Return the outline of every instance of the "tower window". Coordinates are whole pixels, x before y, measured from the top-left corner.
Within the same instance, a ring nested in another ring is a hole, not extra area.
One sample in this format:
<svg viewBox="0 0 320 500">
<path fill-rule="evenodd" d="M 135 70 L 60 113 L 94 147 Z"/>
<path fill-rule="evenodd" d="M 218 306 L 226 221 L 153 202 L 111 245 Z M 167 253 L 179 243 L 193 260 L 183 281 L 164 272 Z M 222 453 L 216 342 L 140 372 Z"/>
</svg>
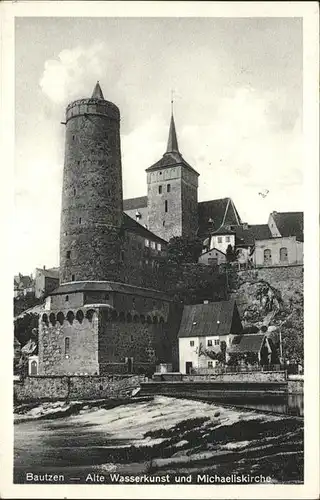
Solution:
<svg viewBox="0 0 320 500">
<path fill-rule="evenodd" d="M 71 258 L 71 252 L 69 249 L 66 253 L 66 258 L 69 259 Z"/>
<path fill-rule="evenodd" d="M 124 262 L 125 254 L 124 250 L 121 250 L 121 252 L 120 257 L 122 262 Z"/>
<path fill-rule="evenodd" d="M 169 201 L 165 200 L 165 212 L 168 212 L 168 202 Z"/>
<path fill-rule="evenodd" d="M 79 224 L 81 224 L 82 220 L 80 216 L 78 220 Z"/>
<path fill-rule="evenodd" d="M 73 135 L 72 138 L 73 142 L 75 139 L 75 135 Z"/>
<path fill-rule="evenodd" d="M 76 275 L 72 274 L 71 281 L 75 281 L 75 276 Z"/>
<path fill-rule="evenodd" d="M 162 185 L 159 185 L 158 188 L 158 193 L 161 194 L 162 194 Z"/>
<path fill-rule="evenodd" d="M 68 358 L 69 358 L 70 350 L 70 339 L 71 338 L 67 337 L 65 339 L 65 347 L 64 345 L 65 349 L 64 349 L 65 351 L 65 357 Z"/>
<path fill-rule="evenodd" d="M 69 301 L 69 297 L 70 296 L 66 295 L 65 300 L 67 303 Z"/>
<path fill-rule="evenodd" d="M 76 188 L 73 189 L 73 194 L 76 195 Z"/>
<path fill-rule="evenodd" d="M 163 221 L 163 228 L 165 225 L 165 221 Z"/>
<path fill-rule="evenodd" d="M 169 193 L 171 190 L 171 185 L 169 184 L 167 184 L 167 192 Z"/>
<path fill-rule="evenodd" d="M 78 159 L 77 164 L 80 165 L 80 160 L 79 161 Z"/>
</svg>

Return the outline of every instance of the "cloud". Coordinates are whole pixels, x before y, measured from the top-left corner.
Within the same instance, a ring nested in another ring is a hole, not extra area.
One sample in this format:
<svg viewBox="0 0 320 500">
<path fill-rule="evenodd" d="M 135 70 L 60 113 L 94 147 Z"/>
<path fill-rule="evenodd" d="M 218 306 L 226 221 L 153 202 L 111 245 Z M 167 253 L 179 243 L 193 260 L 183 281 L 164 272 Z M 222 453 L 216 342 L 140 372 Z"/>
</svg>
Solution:
<svg viewBox="0 0 320 500">
<path fill-rule="evenodd" d="M 108 62 L 108 51 L 105 43 L 101 42 L 96 42 L 87 48 L 80 46 L 70 49 L 62 50 L 56 59 L 50 59 L 44 62 L 44 70 L 39 82 L 41 88 L 43 92 L 53 103 L 60 104 L 65 104 L 73 99 L 82 97 L 88 95 L 88 88 L 93 88 L 94 82 L 104 76 Z"/>
</svg>

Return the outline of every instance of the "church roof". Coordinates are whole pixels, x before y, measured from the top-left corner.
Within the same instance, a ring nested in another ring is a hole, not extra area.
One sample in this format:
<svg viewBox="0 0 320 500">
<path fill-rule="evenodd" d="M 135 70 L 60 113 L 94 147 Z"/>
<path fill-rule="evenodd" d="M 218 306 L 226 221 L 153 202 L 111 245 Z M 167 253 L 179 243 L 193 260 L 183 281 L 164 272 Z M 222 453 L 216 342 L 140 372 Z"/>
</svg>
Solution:
<svg viewBox="0 0 320 500">
<path fill-rule="evenodd" d="M 96 99 L 100 99 L 104 100 L 104 98 L 100 85 L 98 80 L 93 91 L 93 93 L 91 97 Z"/>
<path fill-rule="evenodd" d="M 177 138 L 175 124 L 173 114 L 171 116 L 169 134 L 166 153 L 177 152 L 179 153 L 178 143 Z"/>
<path fill-rule="evenodd" d="M 236 226 L 234 231 L 236 235 L 236 243 L 238 246 L 245 245 L 254 245 L 254 241 L 268 239 L 272 238 L 272 235 L 268 225 L 266 224 L 259 224 L 257 225 L 248 225 L 246 230 L 243 226 Z"/>
<path fill-rule="evenodd" d="M 146 172 L 149 172 L 157 170 L 168 167 L 180 165 L 186 168 L 190 171 L 199 176 L 198 172 L 189 164 L 185 161 L 182 155 L 179 150 L 174 118 L 172 114 L 171 118 L 166 152 L 160 160 L 146 169 Z"/>
<path fill-rule="evenodd" d="M 133 198 L 123 200 L 123 210 L 131 210 L 148 207 L 147 206 L 148 198 L 147 196 L 143 196 L 139 197 Z"/>
<path fill-rule="evenodd" d="M 123 213 L 123 218 L 122 229 L 130 232 L 134 232 L 149 240 L 157 242 L 167 245 L 167 242 L 140 224 L 135 220 L 125 213 Z"/>
<path fill-rule="evenodd" d="M 198 203 L 198 212 L 199 222 L 198 237 L 205 237 L 214 232 L 224 225 L 239 225 L 241 221 L 240 217 L 231 199 L 228 198 L 206 201 Z"/>
<path fill-rule="evenodd" d="M 302 242 L 304 241 L 303 226 L 303 212 L 273 212 L 272 215 L 276 225 L 282 237 L 296 236 L 297 240 Z"/>
<path fill-rule="evenodd" d="M 226 335 L 230 333 L 242 333 L 242 327 L 236 303 L 233 299 L 229 301 L 223 301 L 206 304 L 200 304 L 184 306 L 182 318 L 178 335 L 179 338 L 188 337 L 202 337 L 219 335 Z"/>
</svg>

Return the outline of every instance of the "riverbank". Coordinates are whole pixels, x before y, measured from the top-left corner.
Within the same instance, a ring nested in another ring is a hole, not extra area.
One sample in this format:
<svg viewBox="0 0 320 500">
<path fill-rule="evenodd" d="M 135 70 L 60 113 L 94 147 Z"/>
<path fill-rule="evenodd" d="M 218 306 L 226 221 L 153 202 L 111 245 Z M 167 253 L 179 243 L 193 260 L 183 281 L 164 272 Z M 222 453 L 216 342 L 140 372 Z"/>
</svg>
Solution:
<svg viewBox="0 0 320 500">
<path fill-rule="evenodd" d="M 84 407 L 76 414 L 67 417 L 19 421 L 15 425 L 15 445 L 14 472 L 15 482 L 25 483 L 27 472 L 63 474 L 66 482 L 72 483 L 71 478 L 77 477 L 84 484 L 89 473 L 106 476 L 105 482 L 109 482 L 111 473 L 155 476 L 191 474 L 194 479 L 198 474 L 217 475 L 254 473 L 270 476 L 273 483 L 301 482 L 303 478 L 303 422 L 291 417 L 261 414 L 255 411 L 243 411 L 203 402 L 157 396 L 153 400 L 136 402 L 107 409 L 98 406 Z"/>
</svg>

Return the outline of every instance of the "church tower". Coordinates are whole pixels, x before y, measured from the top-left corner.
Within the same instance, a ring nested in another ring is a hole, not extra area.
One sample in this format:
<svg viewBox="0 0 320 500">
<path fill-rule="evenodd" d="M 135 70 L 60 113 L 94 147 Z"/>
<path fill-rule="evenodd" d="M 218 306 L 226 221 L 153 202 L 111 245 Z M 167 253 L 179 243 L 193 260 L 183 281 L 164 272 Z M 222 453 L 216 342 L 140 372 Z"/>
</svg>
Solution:
<svg viewBox="0 0 320 500">
<path fill-rule="evenodd" d="M 117 105 L 105 100 L 98 81 L 94 89 L 92 97 L 71 102 L 66 109 L 66 130 L 61 219 L 60 248 L 60 284 L 72 281 L 95 280 L 118 280 L 119 264 L 121 250 L 120 231 L 122 220 L 122 184 L 120 138 L 120 113 Z"/>
<path fill-rule="evenodd" d="M 159 161 L 147 169 L 148 203 L 148 229 L 168 242 L 172 237 L 179 236 L 194 238 L 196 234 L 198 226 L 198 201 L 197 194 L 199 174 L 185 161 L 179 150 L 174 118 L 172 112 L 167 147 L 165 154 Z"/>
</svg>

